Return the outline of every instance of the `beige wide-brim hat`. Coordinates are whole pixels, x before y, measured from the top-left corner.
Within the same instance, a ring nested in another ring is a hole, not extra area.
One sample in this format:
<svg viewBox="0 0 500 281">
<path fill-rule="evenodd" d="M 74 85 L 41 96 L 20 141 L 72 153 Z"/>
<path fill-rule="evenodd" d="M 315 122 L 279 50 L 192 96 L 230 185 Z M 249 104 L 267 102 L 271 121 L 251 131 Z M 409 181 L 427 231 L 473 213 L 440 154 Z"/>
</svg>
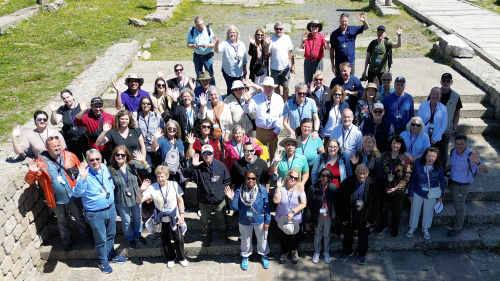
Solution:
<svg viewBox="0 0 500 281">
<path fill-rule="evenodd" d="M 198 80 L 209 80 L 213 79 L 207 71 L 201 71 L 199 75 Z"/>
<path fill-rule="evenodd" d="M 288 222 L 288 217 L 285 215 L 284 215 L 279 218 L 277 223 L 279 228 L 286 234 L 289 235 L 294 235 L 298 233 L 300 229 L 299 223 L 293 218 L 289 221 Z"/>
<path fill-rule="evenodd" d="M 364 89 L 366 90 L 367 89 L 371 89 L 369 88 L 373 89 L 378 92 L 378 88 L 376 84 L 374 83 L 368 83 L 367 86 L 366 85 Z"/>
<path fill-rule="evenodd" d="M 285 143 L 289 141 L 292 141 L 296 143 L 296 147 L 300 147 L 302 146 L 302 142 L 299 140 L 295 138 L 292 138 L 289 137 L 285 138 L 281 141 L 280 141 L 279 145 L 283 147 L 284 147 Z"/>
<path fill-rule="evenodd" d="M 274 79 L 271 77 L 265 77 L 263 82 L 259 85 L 264 86 L 273 86 L 271 87 L 275 88 L 279 85 L 274 84 Z"/>
<path fill-rule="evenodd" d="M 139 80 L 139 85 L 142 86 L 144 82 L 144 79 L 139 77 L 139 75 L 135 74 L 130 74 L 125 80 L 125 85 L 129 86 L 128 85 L 129 79 L 135 79 Z"/>
<path fill-rule="evenodd" d="M 322 23 L 318 20 L 313 20 L 307 24 L 307 29 L 310 33 L 311 31 L 312 33 L 310 25 L 311 26 L 313 24 L 317 24 L 319 25 L 319 29 L 318 32 L 321 32 L 323 27 Z"/>
</svg>

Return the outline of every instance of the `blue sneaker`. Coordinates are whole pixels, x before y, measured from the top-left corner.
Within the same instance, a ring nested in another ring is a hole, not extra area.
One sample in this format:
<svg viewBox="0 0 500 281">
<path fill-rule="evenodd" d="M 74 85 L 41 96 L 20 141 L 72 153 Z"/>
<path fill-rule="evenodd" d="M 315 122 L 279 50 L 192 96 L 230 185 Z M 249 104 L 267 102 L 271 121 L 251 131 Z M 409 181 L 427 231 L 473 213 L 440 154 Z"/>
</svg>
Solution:
<svg viewBox="0 0 500 281">
<path fill-rule="evenodd" d="M 347 261 L 348 258 L 352 256 L 354 252 L 352 252 L 352 253 L 348 255 L 344 254 L 341 255 L 340 260 L 340 261 L 344 262 Z"/>
<path fill-rule="evenodd" d="M 248 269 L 249 261 L 248 257 L 243 257 L 242 260 L 241 265 L 241 269 L 245 271 L 246 270 Z"/>
<path fill-rule="evenodd" d="M 106 274 L 108 274 L 112 272 L 113 270 L 111 266 L 107 263 L 103 264 L 104 263 L 98 263 L 98 266 L 101 271 Z"/>
<path fill-rule="evenodd" d="M 366 260 L 364 256 L 359 256 L 358 258 L 358 262 L 360 265 L 364 265 L 366 262 Z"/>
<path fill-rule="evenodd" d="M 262 265 L 264 269 L 268 269 L 270 265 L 269 262 L 269 260 L 267 256 L 263 256 L 261 260 L 262 260 Z"/>
<path fill-rule="evenodd" d="M 121 256 L 120 256 L 116 255 L 118 256 L 113 257 L 115 258 L 109 259 L 109 262 L 121 264 L 125 263 L 128 260 L 125 257 Z"/>
</svg>

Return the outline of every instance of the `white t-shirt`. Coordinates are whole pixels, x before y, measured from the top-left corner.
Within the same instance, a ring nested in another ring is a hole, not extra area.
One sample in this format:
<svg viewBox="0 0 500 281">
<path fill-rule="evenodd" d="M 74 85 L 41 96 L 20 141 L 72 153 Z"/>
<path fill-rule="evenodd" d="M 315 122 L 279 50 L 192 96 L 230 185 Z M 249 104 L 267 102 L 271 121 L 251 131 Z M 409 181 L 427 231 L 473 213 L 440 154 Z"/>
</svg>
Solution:
<svg viewBox="0 0 500 281">
<path fill-rule="evenodd" d="M 271 38 L 272 42 L 270 46 L 271 58 L 271 63 L 270 67 L 274 70 L 283 70 L 289 67 L 289 51 L 293 50 L 293 45 L 291 39 L 288 35 L 284 34 L 279 38 L 275 36 L 277 35 L 273 35 L 269 38 Z"/>
<path fill-rule="evenodd" d="M 155 206 L 160 210 L 164 210 L 164 208 L 176 208 L 176 216 L 178 217 L 180 216 L 179 211 L 177 207 L 177 199 L 183 195 L 183 191 L 176 181 L 167 181 L 166 186 L 162 186 L 160 191 L 159 183 L 155 183 L 149 186 L 147 190 L 142 195 L 144 201 L 151 199 L 153 199 Z M 170 222 L 169 217 L 163 217 L 162 222 Z"/>
</svg>

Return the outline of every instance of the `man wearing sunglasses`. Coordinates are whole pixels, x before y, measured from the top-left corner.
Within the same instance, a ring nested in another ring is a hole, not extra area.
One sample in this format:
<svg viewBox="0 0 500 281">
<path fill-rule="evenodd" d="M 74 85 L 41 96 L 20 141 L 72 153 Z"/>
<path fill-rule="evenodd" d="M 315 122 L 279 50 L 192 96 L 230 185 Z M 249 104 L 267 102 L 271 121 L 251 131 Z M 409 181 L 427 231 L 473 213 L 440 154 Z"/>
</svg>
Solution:
<svg viewBox="0 0 500 281">
<path fill-rule="evenodd" d="M 90 234 L 90 228 L 86 222 L 83 213 L 83 207 L 81 199 L 74 196 L 73 189 L 76 184 L 76 174 L 70 173 L 69 169 L 74 168 L 78 169 L 80 166 L 80 162 L 75 154 L 62 149 L 59 136 L 49 137 L 46 141 L 46 150 L 39 154 L 35 160 L 31 160 L 29 164 L 29 170 L 25 177 L 25 181 L 29 184 L 35 184 L 37 180 L 44 191 L 47 206 L 56 214 L 58 226 L 63 245 L 64 251 L 68 252 L 72 250 L 72 244 L 70 232 L 70 228 L 67 221 L 70 213 L 75 219 L 79 233 L 83 240 L 93 243 Z"/>
<path fill-rule="evenodd" d="M 340 76 L 340 64 L 346 62 L 350 63 L 352 65 L 351 74 L 354 74 L 355 70 L 354 64 L 355 62 L 355 43 L 356 37 L 364 31 L 369 29 L 369 25 L 366 19 L 366 12 L 360 12 L 359 19 L 363 24 L 362 26 L 349 26 L 349 16 L 346 12 L 341 14 L 339 20 L 339 28 L 332 32 L 330 39 L 331 48 L 330 49 L 330 58 L 332 67 L 332 71 L 336 76 Z"/>
<path fill-rule="evenodd" d="M 330 49 L 328 33 L 327 32 L 324 36 L 321 32 L 323 27 L 322 23 L 318 20 L 314 20 L 309 22 L 307 26 L 308 33 L 303 33 L 302 41 L 299 47 L 301 49 L 305 49 L 304 58 L 305 56 L 304 65 L 304 80 L 306 85 L 310 85 L 312 81 L 313 75 L 317 70 L 323 71 L 323 64 L 324 50 Z"/>
<path fill-rule="evenodd" d="M 387 119 L 383 118 L 385 112 L 384 109 L 384 105 L 378 100 L 373 106 L 372 115 L 364 120 L 361 124 L 359 128 L 363 135 L 371 134 L 375 136 L 377 146 L 378 150 L 382 153 L 390 149 L 390 141 L 394 135 L 394 127 Z"/>
<path fill-rule="evenodd" d="M 95 242 L 95 247 L 98 260 L 98 266 L 103 273 L 112 273 L 112 269 L 109 263 L 115 263 L 122 264 L 126 262 L 126 257 L 118 256 L 114 249 L 114 240 L 116 233 L 116 209 L 114 203 L 114 185 L 109 170 L 102 162 L 102 157 L 100 152 L 96 149 L 92 148 L 86 152 L 86 159 L 89 166 L 80 165 L 79 173 L 76 185 L 73 191 L 74 196 L 78 197 L 82 197 L 82 201 L 85 212 L 85 216 L 93 231 Z"/>
<path fill-rule="evenodd" d="M 192 162 L 184 172 L 185 178 L 190 178 L 197 186 L 198 201 L 201 213 L 202 230 L 203 240 L 201 245 L 207 247 L 211 246 L 212 238 L 211 213 L 215 212 L 218 224 L 219 238 L 226 244 L 230 243 L 228 236 L 226 206 L 224 189 L 230 185 L 231 181 L 230 175 L 225 165 L 220 161 L 213 158 L 214 151 L 211 145 L 203 145 L 201 151 L 201 160 L 199 154 L 195 154 L 192 159 Z"/>
<path fill-rule="evenodd" d="M 349 107 L 354 113 L 358 102 L 358 98 L 362 97 L 364 91 L 364 87 L 363 87 L 359 78 L 353 75 L 352 70 L 352 66 L 349 62 L 345 62 L 340 64 L 339 69 L 340 67 L 340 74 L 333 79 L 330 84 L 330 90 L 336 85 L 341 86 L 344 91 L 346 96 L 345 100 L 349 105 Z"/>
<path fill-rule="evenodd" d="M 253 143 L 250 141 L 245 143 L 243 147 L 244 151 L 244 156 L 235 162 L 231 168 L 230 174 L 231 178 L 231 187 L 234 191 L 241 186 L 244 182 L 246 170 L 250 170 L 254 171 L 257 178 L 257 183 L 260 184 L 265 185 L 269 193 L 269 176 L 267 172 L 268 167 L 267 162 L 260 158 L 255 154 L 255 148 Z"/>
<path fill-rule="evenodd" d="M 299 127 L 300 123 L 303 119 L 312 119 L 314 125 L 312 138 L 315 139 L 319 137 L 318 133 L 320 125 L 316 103 L 313 99 L 306 97 L 308 92 L 308 88 L 306 84 L 299 82 L 295 87 L 295 98 L 288 100 L 285 104 L 283 111 L 283 117 L 284 115 L 283 124 L 285 128 L 289 133 L 291 137 L 295 137 L 295 129 Z"/>
</svg>

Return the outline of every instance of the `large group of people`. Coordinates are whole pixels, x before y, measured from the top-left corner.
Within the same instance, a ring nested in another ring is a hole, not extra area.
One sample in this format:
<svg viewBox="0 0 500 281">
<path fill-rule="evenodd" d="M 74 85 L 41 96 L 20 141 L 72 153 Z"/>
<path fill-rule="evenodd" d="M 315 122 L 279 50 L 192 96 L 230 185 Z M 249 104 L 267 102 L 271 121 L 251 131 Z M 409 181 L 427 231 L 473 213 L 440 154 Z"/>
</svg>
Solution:
<svg viewBox="0 0 500 281">
<path fill-rule="evenodd" d="M 235 25 L 228 28 L 225 41 L 220 41 L 201 17 L 195 17 L 195 26 L 188 31 L 187 47 L 193 50 L 196 79 L 188 77 L 182 64 L 175 64 L 175 78 L 165 80 L 159 68 L 152 95 L 141 89 L 145 79 L 134 73 L 125 78 L 127 90 L 121 93 L 115 81 L 117 115 L 113 116 L 103 111 L 104 101 L 98 97 L 92 98 L 89 110 L 84 100 L 77 104 L 70 90 L 63 90 L 60 95 L 65 104 L 58 108 L 50 101 L 51 116 L 43 111 L 35 111 L 34 118 L 36 128 L 19 140 L 23 130 L 16 126 L 12 133 L 14 152 L 25 155 L 31 147 L 35 155 L 25 179 L 29 184 L 38 181 L 44 191 L 47 204 L 56 213 L 64 251 L 71 251 L 72 243 L 67 221 L 70 212 L 74 216 L 81 238 L 93 241 L 98 258 L 98 266 L 105 274 L 113 271 L 109 263 L 123 263 L 127 260 L 115 252 L 116 215 L 120 216 L 124 235 L 131 249 L 147 243 L 142 234 L 142 204 L 154 203 L 154 210 L 148 221 L 161 234 L 162 250 L 170 269 L 176 259 L 184 267 L 189 264 L 183 247 L 186 230 L 184 194 L 187 181 L 196 183 L 198 206 L 192 211 L 200 215 L 203 247 L 212 246 L 211 213 L 215 212 L 219 240 L 227 244 L 231 242 L 227 217 L 231 209 L 238 219 L 243 271 L 248 269 L 254 233 L 263 268 L 269 268 L 268 230 L 273 229 L 281 242 L 279 263 L 297 262 L 299 245 L 304 232 L 314 231 L 314 253 L 311 262 L 318 263 L 322 252 L 325 263 L 330 263 L 330 235 L 344 236 L 340 261 L 346 261 L 353 253 L 353 237 L 358 236 L 358 263 L 365 264 L 370 233 L 383 233 L 390 225 L 392 238 L 398 237 L 403 199 L 411 201 L 410 221 L 406 236 L 413 237 L 422 211 L 422 231 L 425 239 L 430 239 L 433 214 L 442 208 L 446 172 L 451 172 L 449 185 L 457 214 L 449 236 L 460 235 L 464 219 L 464 203 L 477 171 L 488 172 L 477 151 L 468 150 L 466 137 L 456 133 L 462 103 L 458 94 L 451 89 L 452 74 L 442 74 L 440 87 L 431 88 L 428 102 L 421 103 L 416 117 L 412 95 L 405 92 L 406 78 L 396 77 L 392 89 L 389 54 L 391 49 L 400 47 L 402 28 L 397 28 L 398 42 L 393 43 L 385 39 L 385 26 L 379 26 L 372 47 L 368 48 L 365 67 L 369 83 L 363 87 L 360 79 L 354 76 L 354 52 L 356 36 L 369 28 L 365 12 L 360 12 L 361 26 L 348 26 L 349 14 L 340 15 L 340 27 L 328 37 L 320 33 L 323 27 L 319 21 L 310 21 L 300 44 L 306 48 L 304 80 L 296 85 L 294 95 L 288 92 L 290 75 L 295 71 L 292 42 L 289 36 L 283 33 L 283 23 L 277 22 L 274 27 L 275 35 L 267 36 L 261 28 L 251 37 L 248 52 Z M 214 84 L 213 51 L 223 53 L 222 70 L 227 88 L 226 98 Z M 322 60 L 325 50 L 330 50 L 333 71 L 336 75 L 329 87 L 325 85 Z M 63 122 L 62 134 L 47 127 L 49 118 L 52 125 Z M 456 147 L 448 152 L 448 142 L 454 135 Z M 247 81 L 247 55 L 251 56 L 249 65 L 251 78 Z M 287 137 L 277 141 L 282 130 L 286 131 Z M 389 222 L 389 208 L 393 216 Z"/>
</svg>

